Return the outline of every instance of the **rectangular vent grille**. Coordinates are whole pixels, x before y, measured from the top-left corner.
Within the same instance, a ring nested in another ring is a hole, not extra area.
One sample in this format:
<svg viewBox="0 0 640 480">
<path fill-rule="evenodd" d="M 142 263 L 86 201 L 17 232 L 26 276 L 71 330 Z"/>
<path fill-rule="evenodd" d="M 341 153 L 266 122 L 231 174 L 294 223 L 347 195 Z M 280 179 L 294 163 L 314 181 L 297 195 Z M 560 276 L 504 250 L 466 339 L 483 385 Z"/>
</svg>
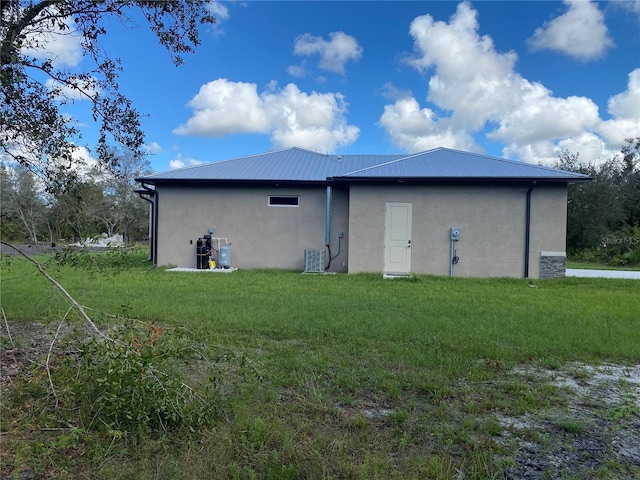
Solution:
<svg viewBox="0 0 640 480">
<path fill-rule="evenodd" d="M 309 249 L 304 251 L 304 272 L 311 273 L 324 272 L 325 264 L 325 250 L 321 249 Z"/>
</svg>

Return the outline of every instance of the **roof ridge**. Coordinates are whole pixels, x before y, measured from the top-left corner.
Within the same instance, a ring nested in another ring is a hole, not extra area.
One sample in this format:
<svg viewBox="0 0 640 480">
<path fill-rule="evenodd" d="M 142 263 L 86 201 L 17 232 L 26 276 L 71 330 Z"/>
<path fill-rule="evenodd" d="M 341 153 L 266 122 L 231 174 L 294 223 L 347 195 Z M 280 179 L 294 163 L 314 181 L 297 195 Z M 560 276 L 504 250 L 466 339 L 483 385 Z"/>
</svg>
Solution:
<svg viewBox="0 0 640 480">
<path fill-rule="evenodd" d="M 404 156 L 400 158 L 395 159 L 385 162 L 379 164 L 373 165 L 349 172 L 343 174 L 343 176 L 347 176 L 362 172 L 368 170 L 378 168 L 400 162 L 410 158 L 428 153 L 436 150 L 443 149 L 443 147 L 437 147 L 437 148 Z"/>
<path fill-rule="evenodd" d="M 520 165 L 525 165 L 529 167 L 533 167 L 542 169 L 548 171 L 560 171 L 568 173 L 572 173 L 578 175 L 583 175 L 576 172 L 573 172 L 553 167 L 536 164 L 529 163 L 524 161 L 514 160 L 506 158 L 500 157 L 496 157 L 480 153 L 473 152 L 469 152 L 445 147 L 438 147 L 442 150 L 447 150 L 452 152 L 461 153 L 498 161 L 511 164 Z"/>
<path fill-rule="evenodd" d="M 581 177 L 586 175 L 575 172 L 568 171 L 557 168 L 533 164 L 522 161 L 513 160 L 500 157 L 496 157 L 480 153 L 464 151 L 445 147 L 437 147 L 432 149 L 419 152 L 386 162 L 366 167 L 350 172 L 345 173 L 341 176 L 349 176 L 366 171 L 386 166 L 405 161 L 409 159 L 439 151 L 446 151 L 479 157 L 489 160 L 502 162 L 514 165 L 523 166 L 541 169 L 545 171 L 551 171 L 556 172 L 560 171 L 566 173 L 571 174 L 577 177 Z"/>
</svg>

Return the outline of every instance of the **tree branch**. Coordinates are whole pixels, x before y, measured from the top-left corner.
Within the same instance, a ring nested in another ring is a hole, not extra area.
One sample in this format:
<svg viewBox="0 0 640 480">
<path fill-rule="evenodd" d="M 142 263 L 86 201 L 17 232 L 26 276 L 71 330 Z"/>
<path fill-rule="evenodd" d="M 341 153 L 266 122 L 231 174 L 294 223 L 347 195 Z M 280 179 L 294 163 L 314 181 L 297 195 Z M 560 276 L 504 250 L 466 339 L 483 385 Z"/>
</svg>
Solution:
<svg viewBox="0 0 640 480">
<path fill-rule="evenodd" d="M 29 261 L 35 265 L 38 270 L 55 288 L 59 290 L 66 299 L 70 302 L 72 306 L 81 317 L 83 319 L 87 322 L 100 337 L 111 342 L 115 341 L 102 332 L 90 318 L 86 313 L 84 309 L 67 291 L 64 287 L 46 272 L 43 266 L 38 262 L 26 254 L 18 248 L 3 241 L 0 241 L 0 244 L 4 245 L 14 250 Z"/>
</svg>

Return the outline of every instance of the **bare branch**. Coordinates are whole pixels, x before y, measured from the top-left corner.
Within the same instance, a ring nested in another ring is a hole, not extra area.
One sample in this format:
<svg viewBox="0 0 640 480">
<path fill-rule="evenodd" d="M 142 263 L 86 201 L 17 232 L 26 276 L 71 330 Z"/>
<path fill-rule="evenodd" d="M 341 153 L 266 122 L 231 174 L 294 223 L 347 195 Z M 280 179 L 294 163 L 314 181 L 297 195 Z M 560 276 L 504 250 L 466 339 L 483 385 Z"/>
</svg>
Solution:
<svg viewBox="0 0 640 480">
<path fill-rule="evenodd" d="M 11 335 L 10 329 L 8 323 L 7 318 L 6 316 L 3 308 L 0 308 L 7 332 L 9 340 L 13 347 L 15 347 L 15 344 Z"/>
<path fill-rule="evenodd" d="M 18 248 L 3 241 L 0 241 L 0 243 L 14 250 L 29 261 L 35 265 L 38 270 L 55 288 L 59 290 L 62 294 L 71 304 L 75 310 L 93 329 L 100 337 L 111 342 L 115 341 L 103 333 L 96 325 L 86 313 L 82 305 L 79 304 L 67 291 L 62 285 L 49 275 L 41 264 L 26 254 Z"/>
<path fill-rule="evenodd" d="M 55 399 L 55 407 L 57 408 L 59 402 L 58 397 L 55 391 L 55 389 L 51 375 L 50 368 L 49 369 L 51 355 L 52 353 L 53 347 L 58 337 L 61 327 L 62 329 L 63 322 L 60 322 L 56 331 L 55 335 L 50 344 L 49 349 L 46 360 L 45 366 L 50 386 L 53 395 Z M 73 307 L 71 306 L 65 315 L 65 319 Z"/>
</svg>

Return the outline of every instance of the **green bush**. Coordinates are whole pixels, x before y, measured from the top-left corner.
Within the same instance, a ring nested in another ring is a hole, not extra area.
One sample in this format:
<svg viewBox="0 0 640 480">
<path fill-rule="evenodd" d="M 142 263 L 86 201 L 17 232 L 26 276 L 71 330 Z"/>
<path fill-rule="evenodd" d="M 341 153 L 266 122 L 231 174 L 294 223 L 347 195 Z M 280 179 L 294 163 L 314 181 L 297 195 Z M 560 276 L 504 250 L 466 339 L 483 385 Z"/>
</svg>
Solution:
<svg viewBox="0 0 640 480">
<path fill-rule="evenodd" d="M 601 238 L 601 242 L 599 246 L 594 248 L 578 250 L 569 253 L 571 258 L 577 261 L 595 263 L 599 263 L 612 266 L 640 266 L 640 226 L 637 225 L 633 226 L 626 225 L 625 227 L 611 234 L 605 235 Z"/>
<path fill-rule="evenodd" d="M 150 323 L 144 331 L 137 326 L 122 326 L 108 333 L 115 341 L 106 341 L 100 338 L 93 339 L 80 348 L 77 380 L 71 383 L 68 393 L 77 401 L 81 420 L 87 429 L 104 429 L 140 435 L 147 435 L 153 432 L 183 427 L 191 429 L 211 425 L 221 414 L 221 400 L 213 377 L 205 378 L 204 382 L 196 388 L 185 383 L 183 374 L 179 371 L 177 359 L 200 361 L 206 357 L 191 345 L 186 346 L 166 340 L 162 328 Z"/>
<path fill-rule="evenodd" d="M 67 247 L 55 254 L 55 261 L 58 266 L 68 266 L 89 271 L 93 271 L 112 270 L 116 271 L 138 266 L 146 259 L 148 251 L 143 248 L 132 248 L 128 249 L 116 248 L 109 249 L 103 252 L 97 252 L 84 249 L 79 249 L 72 247 Z"/>
<path fill-rule="evenodd" d="M 30 375 L 10 391 L 4 407 L 22 409 L 21 405 L 30 405 L 30 414 L 38 423 L 51 427 L 64 425 L 87 432 L 104 433 L 113 438 L 143 438 L 170 431 L 192 433 L 213 427 L 231 409 L 230 398 L 237 394 L 254 379 L 262 380 L 252 363 L 241 355 L 219 355 L 213 360 L 204 345 L 194 339 L 192 334 L 182 329 L 173 329 L 167 332 L 154 322 L 146 323 L 125 319 L 127 323 L 111 328 L 107 334 L 109 339 L 98 336 L 87 338 L 87 329 L 77 329 L 63 341 L 64 348 L 56 347 L 47 365 L 37 366 Z"/>
</svg>

